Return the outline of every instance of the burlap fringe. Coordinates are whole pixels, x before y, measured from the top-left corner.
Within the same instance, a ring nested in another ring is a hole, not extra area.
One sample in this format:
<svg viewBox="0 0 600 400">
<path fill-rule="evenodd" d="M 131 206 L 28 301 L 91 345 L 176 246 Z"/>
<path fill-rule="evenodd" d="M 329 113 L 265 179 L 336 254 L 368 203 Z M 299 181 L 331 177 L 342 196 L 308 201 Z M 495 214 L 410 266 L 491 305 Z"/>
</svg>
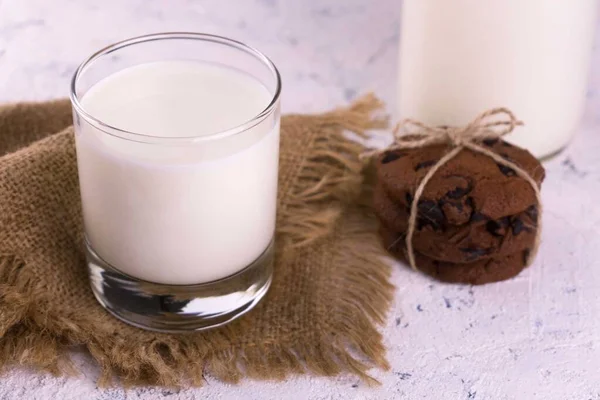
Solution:
<svg viewBox="0 0 600 400">
<path fill-rule="evenodd" d="M 372 322 L 383 323 L 394 290 L 389 283 L 390 267 L 380 260 L 381 251 L 378 243 L 372 234 L 351 228 L 347 233 L 349 243 L 364 243 L 353 249 L 342 248 L 335 256 L 335 262 L 350 269 L 345 287 L 348 292 L 345 298 L 352 299 L 330 312 L 335 322 L 319 337 L 300 345 L 287 343 L 271 343 L 267 341 L 259 346 L 224 349 L 218 338 L 210 337 L 215 349 L 222 348 L 208 355 L 191 342 L 184 342 L 168 337 L 148 343 L 142 343 L 133 348 L 129 342 L 115 343 L 111 347 L 97 342 L 88 344 L 91 354 L 104 369 L 99 384 L 106 385 L 112 383 L 115 374 L 126 384 L 142 384 L 155 381 L 166 386 L 178 386 L 185 383 L 200 386 L 205 384 L 205 374 L 222 381 L 236 383 L 245 378 L 265 380 L 283 380 L 291 374 L 311 373 L 321 376 L 334 376 L 343 372 L 353 373 L 370 384 L 377 384 L 376 380 L 369 376 L 368 370 L 374 365 L 385 369 L 389 368 L 380 334 Z M 363 263 L 380 263 L 378 273 L 365 276 Z M 370 307 L 365 306 L 368 298 Z M 337 337 L 336 332 L 344 332 Z"/>
<path fill-rule="evenodd" d="M 101 369 L 99 386 L 110 386 L 118 377 L 125 386 L 152 383 L 163 386 L 204 385 L 206 373 L 221 381 L 235 383 L 244 378 L 282 380 L 292 374 L 311 373 L 321 376 L 334 376 L 343 372 L 353 373 L 371 385 L 378 382 L 367 373 L 372 366 L 388 369 L 381 335 L 372 323 L 383 324 L 392 297 L 393 289 L 389 282 L 390 268 L 381 258 L 381 248 L 371 231 L 365 231 L 364 223 L 349 223 L 338 227 L 344 229 L 346 240 L 355 246 L 340 248 L 334 256 L 334 263 L 345 266 L 344 287 L 347 292 L 343 297 L 349 300 L 331 311 L 332 321 L 322 336 L 302 345 L 266 342 L 261 346 L 224 349 L 225 338 L 211 337 L 211 348 L 223 349 L 208 353 L 190 341 L 168 335 L 134 346 L 124 340 L 106 341 L 107 334 L 99 326 L 94 332 L 81 332 L 67 315 L 58 315 L 48 312 L 43 302 L 28 305 L 26 298 L 35 281 L 20 282 L 11 288 L 4 286 L 0 306 L 3 311 L 0 326 L 13 326 L 6 332 L 0 332 L 0 369 L 6 364 L 18 364 L 42 369 L 56 375 L 76 372 L 68 358 L 68 346 L 85 345 Z M 23 263 L 11 257 L 5 257 L 0 260 L 15 273 Z M 378 263 L 377 273 L 365 274 L 363 263 Z"/>
<path fill-rule="evenodd" d="M 360 195 L 362 161 L 357 158 L 364 147 L 344 137 L 344 129 L 363 137 L 367 130 L 385 126 L 385 120 L 372 118 L 372 113 L 382 105 L 374 96 L 365 96 L 348 109 L 324 114 L 322 120 L 327 132 L 317 139 L 317 150 L 304 164 L 298 180 L 293 186 L 293 199 L 284 216 L 287 227 L 280 232 L 292 236 L 294 246 L 300 247 L 338 229 L 343 230 L 343 238 L 350 246 L 338 246 L 334 259 L 335 265 L 343 265 L 346 272 L 343 277 L 346 302 L 331 310 L 332 320 L 322 336 L 302 344 L 265 342 L 259 346 L 228 349 L 226 337 L 206 336 L 211 351 L 207 352 L 190 340 L 182 340 L 179 336 L 162 335 L 146 343 L 136 343 L 136 347 L 121 337 L 108 342 L 106 328 L 69 317 L 67 309 L 57 313 L 50 306 L 52 299 L 35 299 L 31 294 L 41 282 L 23 272 L 24 262 L 17 257 L 0 254 L 0 336 L 0 369 L 15 364 L 42 369 L 53 374 L 76 373 L 67 352 L 73 346 L 84 345 L 101 368 L 98 385 L 111 385 L 117 377 L 125 385 L 153 383 L 164 386 L 203 385 L 205 373 L 221 381 L 236 382 L 243 378 L 281 380 L 294 373 L 311 373 L 321 376 L 333 376 L 343 372 L 354 373 L 369 383 L 377 383 L 366 371 L 373 366 L 389 369 L 381 336 L 373 323 L 383 323 L 393 295 L 393 287 L 389 282 L 391 268 L 382 260 L 380 245 L 374 233 L 375 227 L 366 227 L 373 219 L 364 218 L 363 209 L 341 204 Z M 365 263 L 377 264 L 376 273 L 366 274 L 363 267 Z M 82 331 L 80 326 L 94 326 L 94 331 Z"/>
<path fill-rule="evenodd" d="M 36 279 L 20 272 L 25 263 L 17 257 L 0 254 L 0 269 L 3 273 L 0 280 L 4 284 L 0 284 L 0 372 L 7 365 L 17 364 L 36 367 L 56 375 L 63 373 L 75 373 L 66 352 L 61 352 L 57 337 L 42 327 L 31 329 L 31 325 L 36 318 L 43 314 L 44 306 L 49 300 L 39 302 L 33 302 L 34 297 L 31 293 L 35 290 Z"/>
<path fill-rule="evenodd" d="M 305 246 L 330 233 L 335 223 L 339 218 L 346 204 L 354 202 L 360 194 L 362 179 L 361 173 L 365 162 L 358 157 L 365 150 L 363 145 L 349 139 L 346 135 L 349 131 L 362 139 L 366 138 L 368 130 L 385 128 L 388 123 L 386 116 L 374 117 L 373 113 L 384 107 L 383 103 L 370 93 L 357 100 L 349 108 L 336 110 L 318 117 L 321 123 L 320 135 L 314 138 L 314 142 L 310 147 L 315 150 L 303 163 L 295 181 L 292 185 L 290 196 L 286 208 L 278 210 L 280 219 L 286 223 L 279 224 L 278 232 L 286 235 L 287 239 L 296 247 Z"/>
</svg>

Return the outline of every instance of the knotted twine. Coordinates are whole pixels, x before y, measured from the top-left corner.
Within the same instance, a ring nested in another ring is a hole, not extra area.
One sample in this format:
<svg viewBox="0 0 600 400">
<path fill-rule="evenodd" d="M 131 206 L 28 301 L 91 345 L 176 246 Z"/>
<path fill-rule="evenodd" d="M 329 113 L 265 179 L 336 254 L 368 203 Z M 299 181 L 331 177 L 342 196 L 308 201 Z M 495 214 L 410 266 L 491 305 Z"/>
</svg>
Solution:
<svg viewBox="0 0 600 400">
<path fill-rule="evenodd" d="M 534 179 L 522 168 L 480 144 L 485 140 L 500 139 L 511 132 L 518 126 L 524 125 L 508 108 L 494 108 L 482 113 L 468 124 L 462 127 L 431 126 L 414 119 L 404 119 L 396 125 L 393 131 L 394 140 L 392 144 L 385 149 L 368 152 L 362 155 L 368 158 L 389 151 L 420 148 L 447 143 L 452 149 L 432 166 L 417 187 L 410 208 L 407 233 L 405 237 L 405 243 L 408 261 L 412 269 L 417 271 L 413 243 L 413 237 L 416 227 L 418 212 L 418 204 L 426 186 L 437 171 L 455 157 L 462 151 L 466 149 L 489 157 L 499 164 L 514 170 L 515 174 L 529 183 L 534 192 L 539 209 L 536 233 L 532 250 L 527 259 L 527 266 L 535 259 L 541 240 L 541 223 L 542 207 L 541 194 L 538 186 Z"/>
</svg>

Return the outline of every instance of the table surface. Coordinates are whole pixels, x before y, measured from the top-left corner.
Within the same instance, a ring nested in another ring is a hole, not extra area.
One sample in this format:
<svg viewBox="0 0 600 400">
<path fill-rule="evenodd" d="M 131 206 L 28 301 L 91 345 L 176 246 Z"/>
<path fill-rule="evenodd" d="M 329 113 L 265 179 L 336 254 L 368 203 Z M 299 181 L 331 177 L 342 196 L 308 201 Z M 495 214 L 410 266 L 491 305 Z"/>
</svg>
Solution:
<svg viewBox="0 0 600 400">
<path fill-rule="evenodd" d="M 383 328 L 391 371 L 372 371 L 383 385 L 370 389 L 352 375 L 329 379 L 304 376 L 277 383 L 246 381 L 235 387 L 210 379 L 204 388 L 174 390 L 157 388 L 99 389 L 95 383 L 99 373 L 84 353 L 73 355 L 83 372 L 79 377 L 57 378 L 21 369 L 10 370 L 0 378 L 0 399 L 226 399 L 460 399 L 600 399 L 600 209 L 595 207 L 600 195 L 600 71 L 600 51 L 596 52 L 587 113 L 581 128 L 570 147 L 545 165 L 548 175 L 542 192 L 545 205 L 543 244 L 535 265 L 508 282 L 477 287 L 440 284 L 398 265 L 392 276 L 397 291 L 387 324 Z M 278 65 L 284 80 L 283 112 L 317 112 L 345 103 L 364 92 L 373 91 L 393 108 L 400 0 L 301 0 L 206 0 L 202 1 L 116 0 L 93 1 L 71 0 L 0 0 L 0 101 L 35 100 L 67 96 L 69 80 L 79 62 L 96 49 L 128 37 L 160 31 L 201 31 L 238 38 L 263 50 Z"/>
</svg>

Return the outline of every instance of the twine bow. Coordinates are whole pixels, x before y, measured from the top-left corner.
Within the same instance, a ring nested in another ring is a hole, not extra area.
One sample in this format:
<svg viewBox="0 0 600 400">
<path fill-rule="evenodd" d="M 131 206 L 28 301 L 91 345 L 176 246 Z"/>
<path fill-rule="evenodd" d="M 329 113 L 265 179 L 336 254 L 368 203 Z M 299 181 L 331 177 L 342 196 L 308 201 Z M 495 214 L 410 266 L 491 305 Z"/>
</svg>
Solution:
<svg viewBox="0 0 600 400">
<path fill-rule="evenodd" d="M 410 208 L 407 234 L 405 238 L 408 260 L 412 270 L 417 270 L 412 240 L 416 226 L 418 211 L 418 203 L 427 184 L 438 170 L 465 149 L 488 156 L 499 164 L 512 169 L 516 175 L 527 181 L 533 189 L 538 205 L 537 229 L 533 247 L 528 257 L 527 264 L 531 263 L 537 253 L 540 243 L 542 206 L 540 189 L 534 179 L 524 170 L 513 162 L 506 159 L 480 144 L 485 140 L 499 139 L 510 133 L 518 126 L 523 125 L 511 111 L 505 108 L 495 108 L 484 112 L 464 127 L 434 127 L 412 119 L 406 119 L 397 124 L 393 132 L 394 136 L 394 143 L 383 151 L 419 148 L 439 144 L 448 144 L 453 148 L 447 153 L 435 164 L 429 170 L 417 187 Z M 374 152 L 367 153 L 366 157 L 383 152 L 379 150 Z"/>
</svg>

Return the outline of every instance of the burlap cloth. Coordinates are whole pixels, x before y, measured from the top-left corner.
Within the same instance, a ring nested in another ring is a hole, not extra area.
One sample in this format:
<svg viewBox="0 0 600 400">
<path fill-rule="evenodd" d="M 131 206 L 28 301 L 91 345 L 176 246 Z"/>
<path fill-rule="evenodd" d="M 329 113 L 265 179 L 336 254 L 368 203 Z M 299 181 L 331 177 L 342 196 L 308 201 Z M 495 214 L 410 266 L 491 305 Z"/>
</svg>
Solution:
<svg viewBox="0 0 600 400">
<path fill-rule="evenodd" d="M 168 385 L 203 384 L 205 372 L 218 379 L 234 382 L 244 377 L 263 379 L 281 379 L 293 373 L 310 373 L 329 376 L 348 371 L 369 380 L 367 370 L 372 366 L 387 367 L 381 336 L 375 326 L 383 322 L 394 290 L 389 282 L 390 268 L 381 259 L 382 250 L 375 234 L 375 220 L 359 205 L 362 177 L 358 155 L 364 148 L 345 138 L 344 130 L 362 135 L 366 129 L 382 127 L 384 122 L 371 115 L 381 105 L 373 96 L 366 96 L 347 108 L 320 115 L 289 115 L 282 118 L 276 261 L 273 284 L 264 301 L 252 312 L 225 327 L 205 332 L 182 335 L 170 335 L 144 331 L 127 325 L 112 317 L 98 305 L 89 288 L 82 248 L 82 227 L 70 105 L 66 100 L 52 102 L 9 105 L 0 108 L 0 368 L 15 365 L 31 366 L 57 374 L 73 372 L 74 368 L 69 359 L 69 349 L 83 345 L 102 369 L 99 384 L 122 383 Z"/>
</svg>

